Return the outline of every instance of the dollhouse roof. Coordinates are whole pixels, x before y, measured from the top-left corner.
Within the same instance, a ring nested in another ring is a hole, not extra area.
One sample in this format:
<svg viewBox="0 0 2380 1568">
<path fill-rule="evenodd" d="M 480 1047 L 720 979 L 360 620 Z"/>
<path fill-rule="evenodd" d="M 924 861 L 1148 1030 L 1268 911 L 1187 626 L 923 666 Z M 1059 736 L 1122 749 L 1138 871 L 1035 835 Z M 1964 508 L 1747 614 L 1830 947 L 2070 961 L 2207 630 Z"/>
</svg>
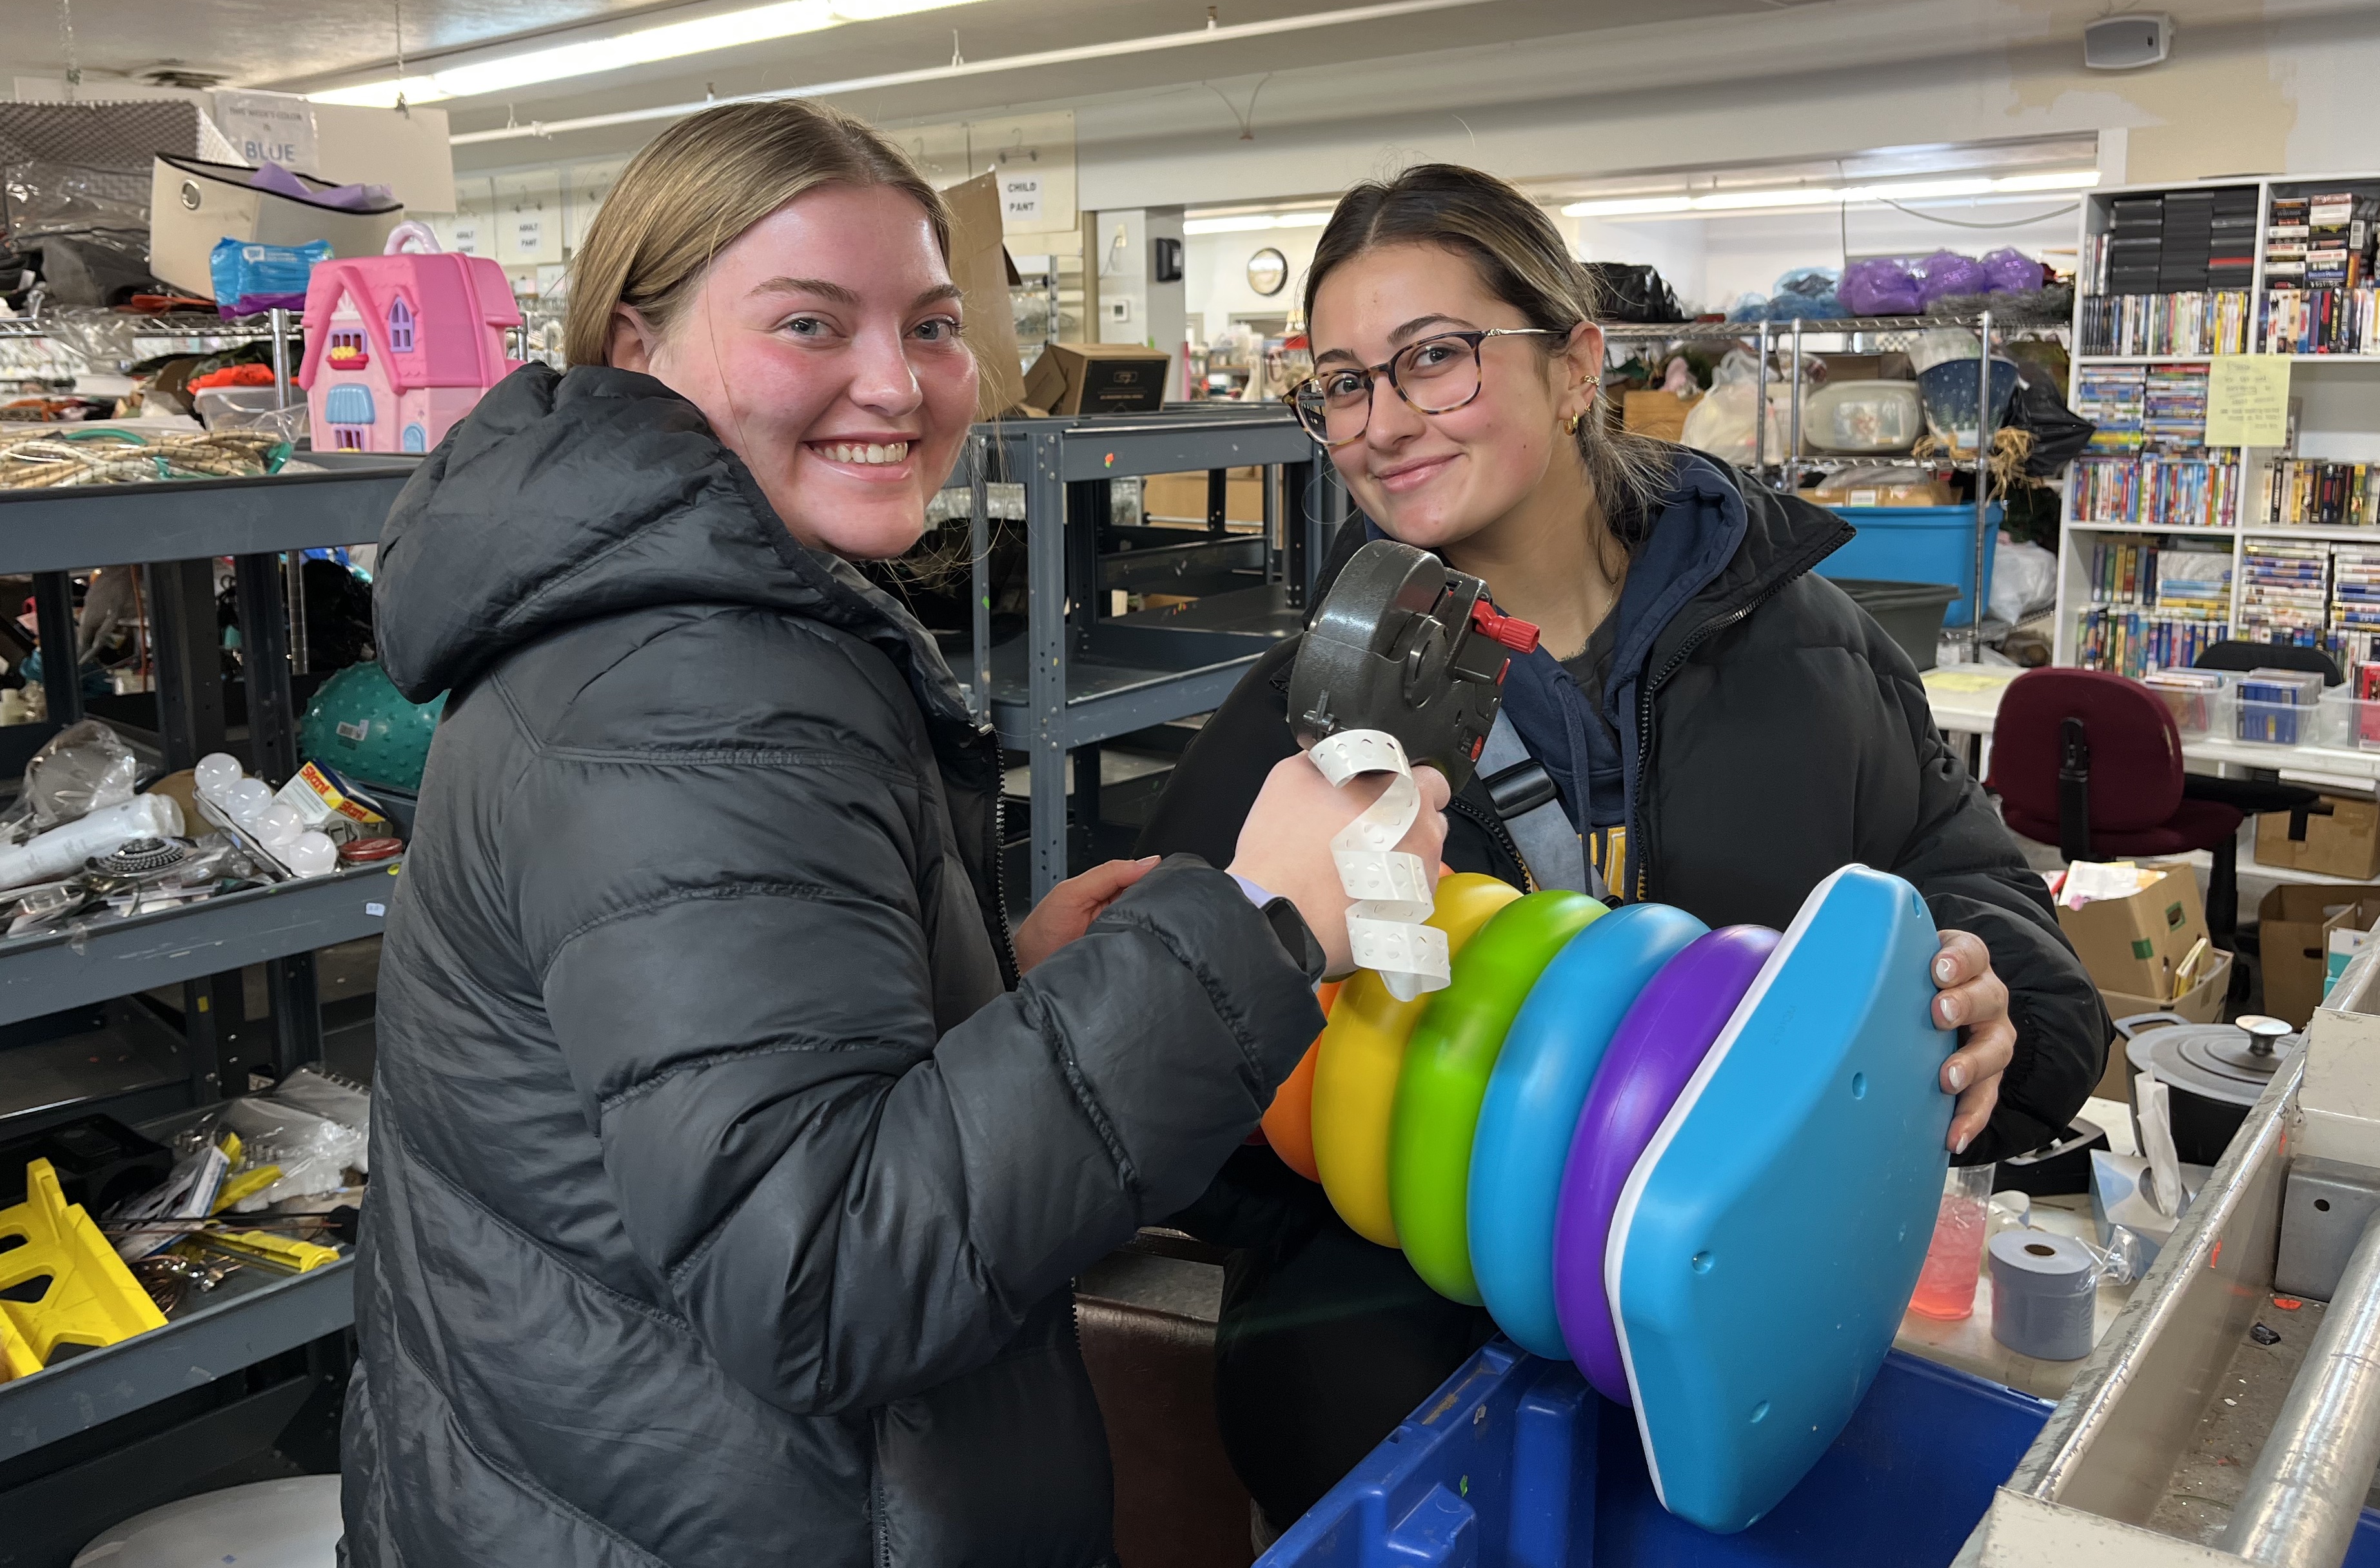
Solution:
<svg viewBox="0 0 2380 1568">
<path fill-rule="evenodd" d="M 507 278 L 493 260 L 443 251 L 331 260 L 317 264 L 310 273 L 305 310 L 306 346 L 298 382 L 310 391 L 329 342 L 328 324 L 343 296 L 351 296 L 370 340 L 371 357 L 386 370 L 387 386 L 397 393 L 422 387 L 481 387 L 492 385 L 514 367 L 504 354 L 501 334 L 482 329 L 517 326 L 522 319 Z M 402 293 L 416 320 L 415 349 L 400 354 L 390 349 L 387 336 L 389 304 Z M 455 330 L 449 324 L 459 320 L 472 322 L 472 330 Z"/>
</svg>

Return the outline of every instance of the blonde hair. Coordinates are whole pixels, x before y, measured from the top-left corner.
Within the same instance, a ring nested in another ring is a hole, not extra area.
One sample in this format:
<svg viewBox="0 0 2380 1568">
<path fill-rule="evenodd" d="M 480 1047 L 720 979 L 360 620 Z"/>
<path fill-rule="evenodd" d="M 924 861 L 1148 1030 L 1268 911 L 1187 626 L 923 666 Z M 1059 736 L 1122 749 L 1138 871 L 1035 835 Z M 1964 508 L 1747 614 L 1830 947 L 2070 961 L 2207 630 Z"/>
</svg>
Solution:
<svg viewBox="0 0 2380 1568">
<path fill-rule="evenodd" d="M 1390 181 L 1360 183 L 1342 197 L 1320 237 L 1305 286 L 1305 307 L 1309 322 L 1319 288 L 1330 271 L 1367 250 L 1394 244 L 1432 244 L 1470 260 L 1490 295 L 1520 311 L 1533 326 L 1562 335 L 1534 340 L 1548 354 L 1580 323 L 1596 322 L 1601 303 L 1596 280 L 1573 256 L 1543 209 L 1511 184 L 1483 171 L 1435 163 L 1412 167 Z M 1638 433 L 1608 427 L 1604 419 L 1592 414 L 1576 421 L 1572 435 L 1611 535 L 1632 553 L 1644 541 L 1651 515 L 1670 480 L 1676 455 L 1667 444 Z"/>
<path fill-rule="evenodd" d="M 827 104 L 792 100 L 721 105 L 675 124 L 637 154 L 605 199 L 572 263 L 565 334 L 565 354 L 571 364 L 606 364 L 615 310 L 622 304 L 636 310 L 656 333 L 664 334 L 719 253 L 758 222 L 822 184 L 891 188 L 912 197 L 926 213 L 947 261 L 952 218 L 941 196 L 897 147 L 868 125 Z"/>
</svg>

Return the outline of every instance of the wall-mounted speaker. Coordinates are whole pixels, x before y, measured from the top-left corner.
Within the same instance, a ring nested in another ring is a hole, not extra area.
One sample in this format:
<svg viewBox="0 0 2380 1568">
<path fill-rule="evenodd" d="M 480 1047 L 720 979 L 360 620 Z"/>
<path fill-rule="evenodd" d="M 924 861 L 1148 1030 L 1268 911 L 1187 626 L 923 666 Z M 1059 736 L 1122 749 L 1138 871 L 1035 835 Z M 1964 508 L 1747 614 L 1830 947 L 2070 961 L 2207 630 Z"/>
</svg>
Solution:
<svg viewBox="0 0 2380 1568">
<path fill-rule="evenodd" d="M 2105 70 L 2132 69 L 2161 63 L 2168 56 L 2173 32 L 2172 18 L 2165 13 L 2137 13 L 2106 18 L 2086 25 L 2084 32 L 2084 63 L 2087 68 Z"/>
</svg>

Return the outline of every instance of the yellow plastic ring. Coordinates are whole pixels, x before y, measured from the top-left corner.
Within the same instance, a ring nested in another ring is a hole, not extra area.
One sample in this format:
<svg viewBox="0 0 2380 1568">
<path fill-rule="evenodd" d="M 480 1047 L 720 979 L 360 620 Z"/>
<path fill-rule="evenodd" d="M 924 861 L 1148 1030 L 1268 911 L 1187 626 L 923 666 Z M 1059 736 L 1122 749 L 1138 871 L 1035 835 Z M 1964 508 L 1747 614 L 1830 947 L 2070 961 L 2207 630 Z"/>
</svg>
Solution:
<svg viewBox="0 0 2380 1568">
<path fill-rule="evenodd" d="M 1390 1198 L 1389 1155 L 1396 1088 L 1406 1043 L 1428 1000 L 1428 993 L 1402 1003 L 1391 997 L 1378 974 L 1361 970 L 1344 984 L 1317 1046 L 1311 1116 L 1314 1158 L 1325 1192 L 1346 1224 L 1366 1239 L 1387 1247 L 1399 1246 Z M 1439 878 L 1429 925 L 1446 932 L 1451 951 L 1458 952 L 1496 912 L 1521 896 L 1517 890 L 1496 878 L 1474 873 L 1451 873 Z"/>
</svg>

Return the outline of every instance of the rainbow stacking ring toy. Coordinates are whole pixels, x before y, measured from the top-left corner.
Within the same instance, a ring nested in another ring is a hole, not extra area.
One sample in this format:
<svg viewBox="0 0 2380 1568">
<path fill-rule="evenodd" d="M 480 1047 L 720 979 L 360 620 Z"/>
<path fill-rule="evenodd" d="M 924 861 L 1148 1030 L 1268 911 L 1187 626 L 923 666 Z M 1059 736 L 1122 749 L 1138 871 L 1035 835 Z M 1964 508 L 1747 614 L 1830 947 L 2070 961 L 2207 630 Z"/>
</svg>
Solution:
<svg viewBox="0 0 2380 1568">
<path fill-rule="evenodd" d="M 1346 983 L 1316 1049 L 1310 1116 L 1314 1161 L 1330 1202 L 1360 1235 L 1404 1250 L 1421 1278 L 1450 1298 L 1484 1304 L 1507 1336 L 1535 1354 L 1574 1359 L 1601 1393 L 1632 1406 L 1656 1490 L 1671 1513 L 1716 1533 L 1742 1530 L 1781 1501 L 1841 1430 L 1881 1365 L 1922 1263 L 1937 1207 L 1952 1101 L 1937 1080 L 1955 1039 L 1932 1021 L 1937 928 L 1914 888 L 1894 876 L 1850 865 L 1819 884 L 1783 934 L 1751 926 L 1711 931 L 1681 910 L 1647 903 L 1606 909 L 1575 893 L 1519 893 L 1482 876 L 1442 877 L 1432 918 L 1455 953 L 1448 988 L 1401 1004 L 1367 972 Z"/>
</svg>

